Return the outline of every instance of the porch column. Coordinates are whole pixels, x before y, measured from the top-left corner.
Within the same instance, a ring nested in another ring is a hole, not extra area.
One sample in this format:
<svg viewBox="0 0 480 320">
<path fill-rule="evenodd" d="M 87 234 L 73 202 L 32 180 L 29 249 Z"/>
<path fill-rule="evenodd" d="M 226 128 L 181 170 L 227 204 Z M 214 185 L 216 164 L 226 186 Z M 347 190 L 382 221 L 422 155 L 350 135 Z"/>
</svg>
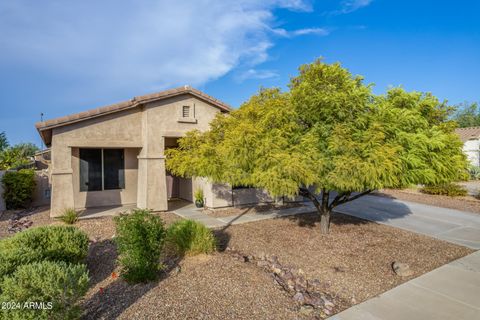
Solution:
<svg viewBox="0 0 480 320">
<path fill-rule="evenodd" d="M 71 164 L 72 160 L 72 153 L 70 147 L 62 146 L 52 147 L 52 155 L 51 190 L 51 200 L 50 217 L 57 217 L 62 215 L 64 210 L 68 208 L 75 208 L 73 185 L 73 172 Z"/>
<path fill-rule="evenodd" d="M 168 210 L 165 161 L 165 157 L 162 155 L 138 155 L 138 181 L 137 204 L 138 208 L 149 209 L 156 211 L 164 211 Z"/>
</svg>

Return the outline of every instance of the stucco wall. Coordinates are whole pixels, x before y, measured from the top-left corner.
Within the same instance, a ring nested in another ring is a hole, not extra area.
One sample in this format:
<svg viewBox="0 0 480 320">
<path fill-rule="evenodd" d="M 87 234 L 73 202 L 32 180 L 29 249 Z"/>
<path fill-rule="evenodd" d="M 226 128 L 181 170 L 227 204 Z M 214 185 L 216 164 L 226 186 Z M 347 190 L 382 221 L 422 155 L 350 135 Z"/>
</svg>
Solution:
<svg viewBox="0 0 480 320">
<path fill-rule="evenodd" d="M 463 147 L 463 151 L 467 156 L 468 159 L 471 164 L 476 166 L 480 166 L 480 140 L 476 139 L 474 140 L 468 140 L 464 143 Z"/>
<path fill-rule="evenodd" d="M 138 207 L 156 210 L 168 210 L 164 150 L 166 137 L 182 137 L 187 132 L 194 129 L 203 131 L 208 129 L 211 121 L 220 110 L 205 102 L 190 95 L 186 94 L 181 96 L 150 103 L 135 109 L 115 113 L 53 129 L 51 150 L 52 154 L 52 207 L 51 212 L 52 216 L 57 216 L 66 208 L 72 207 L 79 208 L 104 205 L 112 205 L 136 203 Z M 126 161 L 126 188 L 122 190 L 116 190 L 89 192 L 79 192 L 79 166 L 78 151 L 79 147 L 114 148 L 124 148 L 129 151 L 125 153 Z M 190 106 L 191 118 L 182 118 L 182 106 Z M 189 190 L 183 190 L 183 197 L 192 198 L 193 187 Z M 189 184 L 184 180 L 182 184 Z"/>
<path fill-rule="evenodd" d="M 50 204 L 51 187 L 50 182 L 48 169 L 43 170 L 35 170 L 35 180 L 36 184 L 32 200 L 32 206 L 42 206 Z"/>
</svg>

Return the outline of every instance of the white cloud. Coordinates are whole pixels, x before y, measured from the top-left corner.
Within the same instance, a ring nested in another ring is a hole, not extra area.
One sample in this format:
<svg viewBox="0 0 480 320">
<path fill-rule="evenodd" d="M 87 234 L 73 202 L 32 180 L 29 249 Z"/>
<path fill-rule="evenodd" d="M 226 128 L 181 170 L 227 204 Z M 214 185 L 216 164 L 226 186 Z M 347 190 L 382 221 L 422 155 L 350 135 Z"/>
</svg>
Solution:
<svg viewBox="0 0 480 320">
<path fill-rule="evenodd" d="M 331 13 L 334 14 L 347 14 L 355 11 L 359 9 L 367 6 L 371 4 L 373 0 L 346 0 L 341 3 L 341 9 L 335 11 Z"/>
<path fill-rule="evenodd" d="M 307 28 L 289 31 L 281 28 L 276 28 L 271 31 L 280 36 L 289 38 L 298 36 L 307 35 L 312 35 L 325 36 L 329 34 L 331 32 L 327 29 L 323 28 Z"/>
<path fill-rule="evenodd" d="M 268 50 L 273 44 L 271 38 L 275 18 L 272 11 L 281 8 L 297 11 L 312 11 L 311 2 L 298 0 L 228 0 L 152 1 L 144 0 L 119 2 L 114 0 L 65 2 L 59 1 L 35 1 L 20 0 L 0 2 L 0 64 L 29 66 L 57 75 L 80 79 L 93 88 L 104 90 L 140 89 L 144 91 L 159 90 L 164 88 L 182 84 L 200 85 L 225 74 L 239 66 L 252 68 L 268 59 Z M 319 28 L 283 32 L 289 37 L 306 34 L 324 35 L 326 31 Z M 267 71 L 255 71 L 252 77 L 260 78 L 268 75 Z"/>
<path fill-rule="evenodd" d="M 237 82 L 242 82 L 249 79 L 265 79 L 278 77 L 279 75 L 278 73 L 272 70 L 263 70 L 250 69 L 238 74 L 234 77 Z"/>
</svg>

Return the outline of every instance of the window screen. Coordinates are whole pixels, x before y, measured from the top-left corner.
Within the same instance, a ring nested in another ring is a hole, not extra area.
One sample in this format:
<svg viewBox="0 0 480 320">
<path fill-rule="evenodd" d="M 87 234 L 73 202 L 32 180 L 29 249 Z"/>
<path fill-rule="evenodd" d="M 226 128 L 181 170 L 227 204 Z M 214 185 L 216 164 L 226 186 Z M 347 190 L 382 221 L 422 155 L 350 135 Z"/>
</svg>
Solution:
<svg viewBox="0 0 480 320">
<path fill-rule="evenodd" d="M 190 106 L 183 106 L 182 113 L 184 118 L 189 118 L 190 116 Z"/>
<path fill-rule="evenodd" d="M 104 190 L 121 189 L 125 188 L 124 165 L 124 149 L 80 149 L 80 191 L 97 191 Z"/>
<path fill-rule="evenodd" d="M 80 191 L 95 191 L 102 190 L 102 149 L 80 149 Z"/>
<path fill-rule="evenodd" d="M 124 149 L 103 149 L 104 173 L 104 190 L 118 189 L 122 189 L 125 187 L 124 178 Z"/>
</svg>

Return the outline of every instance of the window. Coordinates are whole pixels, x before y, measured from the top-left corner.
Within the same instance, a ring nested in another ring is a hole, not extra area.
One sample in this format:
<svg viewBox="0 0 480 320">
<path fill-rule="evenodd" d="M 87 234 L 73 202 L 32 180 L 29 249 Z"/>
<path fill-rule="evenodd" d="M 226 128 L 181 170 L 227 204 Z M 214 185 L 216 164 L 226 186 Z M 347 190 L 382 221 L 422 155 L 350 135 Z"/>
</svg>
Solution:
<svg viewBox="0 0 480 320">
<path fill-rule="evenodd" d="M 182 114 L 183 118 L 189 118 L 190 116 L 190 106 L 183 106 L 182 110 Z"/>
<path fill-rule="evenodd" d="M 124 149 L 82 149 L 80 151 L 80 191 L 96 191 L 118 189 L 122 189 L 125 187 L 124 172 Z"/>
</svg>

